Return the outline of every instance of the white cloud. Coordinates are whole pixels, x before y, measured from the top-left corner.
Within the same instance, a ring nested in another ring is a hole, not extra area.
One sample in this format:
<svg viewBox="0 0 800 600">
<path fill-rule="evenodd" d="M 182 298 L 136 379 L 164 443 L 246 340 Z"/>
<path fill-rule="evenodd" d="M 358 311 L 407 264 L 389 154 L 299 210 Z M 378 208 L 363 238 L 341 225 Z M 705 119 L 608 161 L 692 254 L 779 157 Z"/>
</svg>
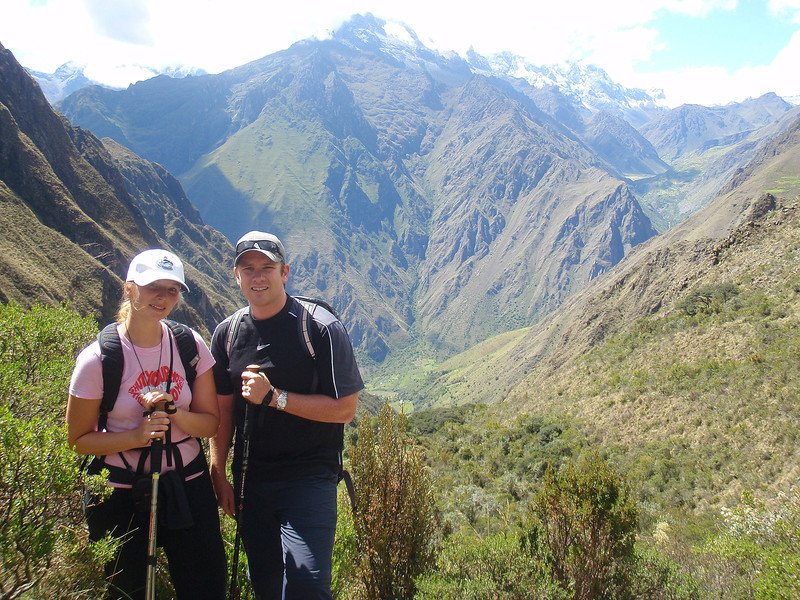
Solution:
<svg viewBox="0 0 800 600">
<path fill-rule="evenodd" d="M 138 45 L 151 45 L 153 40 L 149 30 L 150 23 L 148 5 L 140 0 L 115 0 L 111 3 L 106 0 L 85 0 L 85 5 L 89 15 L 95 25 L 96 31 L 112 40 Z"/>
<path fill-rule="evenodd" d="M 70 60 L 87 65 L 87 75 L 108 84 L 122 86 L 138 78 L 149 77 L 152 69 L 180 66 L 203 69 L 214 74 L 285 48 L 302 38 L 325 36 L 353 14 L 371 12 L 378 17 L 406 22 L 425 43 L 441 50 L 455 50 L 463 55 L 471 45 L 483 55 L 507 50 L 540 65 L 578 59 L 603 67 L 613 79 L 626 86 L 664 89 L 671 105 L 680 101 L 723 102 L 758 93 L 765 87 L 777 90 L 791 84 L 799 58 L 795 38 L 769 68 L 746 68 L 729 73 L 722 69 L 696 69 L 643 74 L 636 71 L 659 50 L 657 18 L 666 12 L 702 17 L 717 11 L 735 9 L 736 0 L 618 0 L 611 5 L 588 0 L 563 0 L 545 3 L 520 3 L 516 0 L 495 0 L 491 2 L 411 0 L 306 0 L 301 3 L 270 3 L 252 0 L 51 0 L 33 7 L 29 0 L 3 0 L 3 17 L 0 21 L 0 42 L 12 49 L 22 65 L 48 72 Z M 800 0 L 769 0 L 772 12 L 800 22 Z M 800 94 L 797 89 L 783 94 Z"/>
<path fill-rule="evenodd" d="M 732 102 L 757 97 L 769 92 L 774 92 L 780 96 L 788 98 L 800 96 L 800 81 L 794 74 L 800 61 L 800 32 L 796 32 L 787 45 L 769 65 L 746 66 L 734 71 L 730 71 L 721 67 L 697 67 L 666 72 L 632 75 L 631 80 L 635 86 L 647 89 L 660 88 L 666 90 L 668 106 L 676 106 L 686 103 L 709 105 L 722 105 Z"/>
<path fill-rule="evenodd" d="M 780 17 L 784 16 L 788 16 L 792 23 L 800 24 L 800 0 L 769 0 L 768 6 L 772 14 Z"/>
</svg>

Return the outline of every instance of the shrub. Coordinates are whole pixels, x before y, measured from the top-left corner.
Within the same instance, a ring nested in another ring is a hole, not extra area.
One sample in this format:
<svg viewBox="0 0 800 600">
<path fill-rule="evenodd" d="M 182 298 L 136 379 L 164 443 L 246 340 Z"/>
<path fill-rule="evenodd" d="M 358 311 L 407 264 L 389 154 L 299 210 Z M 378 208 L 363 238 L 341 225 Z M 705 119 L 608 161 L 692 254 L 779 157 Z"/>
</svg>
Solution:
<svg viewBox="0 0 800 600">
<path fill-rule="evenodd" d="M 787 494 L 782 494 L 769 506 L 763 501 L 756 500 L 751 492 L 745 492 L 736 508 L 722 510 L 724 530 L 708 542 L 704 548 L 707 557 L 712 558 L 714 569 L 708 569 L 709 586 L 734 598 L 777 599 L 800 597 L 800 490 L 794 488 Z"/>
<path fill-rule="evenodd" d="M 414 593 L 414 579 L 431 567 L 435 553 L 434 540 L 437 525 L 431 482 L 423 463 L 421 452 L 408 438 L 405 417 L 394 413 L 387 403 L 381 410 L 376 420 L 364 418 L 359 425 L 357 442 L 350 452 L 352 470 L 356 492 L 355 538 L 359 559 L 358 575 L 366 598 L 373 600 L 413 598 Z"/>
<path fill-rule="evenodd" d="M 14 304 L 0 306 L 0 504 L 3 508 L 0 518 L 0 598 L 15 598 L 24 593 L 26 598 L 80 597 L 96 597 L 102 594 L 102 565 L 111 548 L 111 543 L 89 544 L 82 515 L 82 479 L 76 455 L 68 448 L 63 418 L 67 386 L 76 353 L 96 334 L 97 328 L 93 321 L 81 317 L 66 308 L 35 307 L 27 311 Z"/>
<path fill-rule="evenodd" d="M 523 550 L 523 542 L 519 533 L 502 531 L 482 538 L 470 531 L 464 531 L 453 536 L 447 540 L 438 558 L 436 571 L 422 576 L 418 579 L 416 600 L 481 600 L 489 598 L 500 600 L 526 600 L 533 598 L 540 600 L 569 599 L 569 593 L 552 584 L 547 578 L 538 575 L 533 556 Z"/>
<path fill-rule="evenodd" d="M 702 286 L 688 295 L 685 299 L 678 304 L 677 308 L 690 316 L 694 316 L 700 314 L 710 314 L 720 312 L 725 303 L 739 293 L 738 287 L 731 283 L 722 283 Z"/>
<path fill-rule="evenodd" d="M 529 550 L 550 577 L 565 590 L 572 590 L 574 600 L 615 599 L 626 598 L 627 579 L 631 569 L 637 521 L 637 510 L 625 483 L 596 452 L 582 455 L 576 462 L 567 463 L 557 472 L 551 468 L 546 472 L 542 489 L 535 495 L 529 510 L 529 531 L 526 539 Z"/>
</svg>

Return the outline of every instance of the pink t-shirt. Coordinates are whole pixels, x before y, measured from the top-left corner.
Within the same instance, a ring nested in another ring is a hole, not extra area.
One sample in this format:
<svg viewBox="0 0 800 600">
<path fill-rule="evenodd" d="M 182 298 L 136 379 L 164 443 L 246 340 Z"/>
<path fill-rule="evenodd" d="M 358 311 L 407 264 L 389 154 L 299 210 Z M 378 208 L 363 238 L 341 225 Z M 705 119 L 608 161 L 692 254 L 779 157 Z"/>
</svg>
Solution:
<svg viewBox="0 0 800 600">
<path fill-rule="evenodd" d="M 170 392 L 177 408 L 188 410 L 192 400 L 192 394 L 186 381 L 186 376 L 176 343 L 167 326 L 162 322 L 162 345 L 149 348 L 136 347 L 135 352 L 129 339 L 121 334 L 121 325 L 117 327 L 123 351 L 124 366 L 120 388 L 113 410 L 108 413 L 106 431 L 118 432 L 137 428 L 143 417 L 142 395 L 154 389 L 165 390 L 170 367 L 170 344 L 166 341 L 171 339 L 172 353 L 172 374 Z M 103 383 L 99 343 L 95 341 L 81 351 L 77 357 L 68 392 L 75 397 L 95 400 L 103 397 Z M 175 425 L 171 425 L 171 440 L 180 450 L 184 466 L 196 457 L 201 450 L 200 443 Z M 196 366 L 198 376 L 212 368 L 215 361 L 203 339 L 193 331 L 200 359 Z M 129 450 L 122 453 L 130 466 L 135 470 L 141 455 L 140 450 Z M 125 464 L 119 454 L 115 453 L 105 457 L 105 462 L 109 465 L 125 468 Z M 166 452 L 162 458 L 162 471 L 175 469 L 174 460 L 169 467 Z M 144 474 L 150 471 L 149 452 L 144 468 Z M 110 483 L 114 487 L 131 487 L 122 484 Z"/>
</svg>

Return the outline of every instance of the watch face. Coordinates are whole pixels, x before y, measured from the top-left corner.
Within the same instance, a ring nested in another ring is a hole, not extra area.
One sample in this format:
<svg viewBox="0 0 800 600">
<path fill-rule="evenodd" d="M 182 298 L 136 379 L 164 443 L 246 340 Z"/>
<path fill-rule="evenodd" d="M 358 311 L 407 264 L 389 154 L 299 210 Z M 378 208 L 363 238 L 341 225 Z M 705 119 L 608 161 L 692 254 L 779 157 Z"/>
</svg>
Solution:
<svg viewBox="0 0 800 600">
<path fill-rule="evenodd" d="M 276 403 L 276 407 L 280 410 L 284 410 L 286 406 L 288 393 L 284 389 L 278 396 Z"/>
</svg>

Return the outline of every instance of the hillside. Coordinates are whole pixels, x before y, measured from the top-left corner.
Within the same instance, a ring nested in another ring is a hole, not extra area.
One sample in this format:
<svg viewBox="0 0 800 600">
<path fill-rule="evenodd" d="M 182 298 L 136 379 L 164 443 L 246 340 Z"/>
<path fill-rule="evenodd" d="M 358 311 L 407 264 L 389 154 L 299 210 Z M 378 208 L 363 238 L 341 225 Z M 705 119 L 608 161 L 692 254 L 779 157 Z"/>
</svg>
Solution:
<svg viewBox="0 0 800 600">
<path fill-rule="evenodd" d="M 761 97 L 721 107 L 708 107 L 685 105 L 666 112 L 640 127 L 640 131 L 653 145 L 661 157 L 670 162 L 671 170 L 651 177 L 643 177 L 632 183 L 632 189 L 661 232 L 709 204 L 729 178 L 752 159 L 763 145 L 793 122 L 800 114 L 800 108 L 792 106 L 774 94 L 766 94 Z"/>
<path fill-rule="evenodd" d="M 143 249 L 160 246 L 170 248 L 187 260 L 187 283 L 191 290 L 175 314 L 207 333 L 239 303 L 230 276 L 231 247 L 225 238 L 204 224 L 176 181 L 162 167 L 145 161 L 111 142 L 107 147 L 91 133 L 73 127 L 51 108 L 38 86 L 7 50 L 0 45 L 0 222 L 4 231 L 0 244 L 0 300 L 28 306 L 35 303 L 65 303 L 104 322 L 113 318 L 121 292 L 122 281 L 130 258 Z"/>
<path fill-rule="evenodd" d="M 443 406 L 473 402 L 494 402 L 497 411 L 509 418 L 520 413 L 567 415 L 578 421 L 591 440 L 629 452 L 628 469 L 647 469 L 641 460 L 665 451 L 674 477 L 691 478 L 691 483 L 674 502 L 698 509 L 722 502 L 746 488 L 776 490 L 796 480 L 798 460 L 796 442 L 800 383 L 796 363 L 800 342 L 800 150 L 799 120 L 764 149 L 727 185 L 711 205 L 681 225 L 639 247 L 631 256 L 572 298 L 541 324 L 493 339 L 439 365 L 427 367 L 432 376 L 403 399 Z"/>
</svg>

